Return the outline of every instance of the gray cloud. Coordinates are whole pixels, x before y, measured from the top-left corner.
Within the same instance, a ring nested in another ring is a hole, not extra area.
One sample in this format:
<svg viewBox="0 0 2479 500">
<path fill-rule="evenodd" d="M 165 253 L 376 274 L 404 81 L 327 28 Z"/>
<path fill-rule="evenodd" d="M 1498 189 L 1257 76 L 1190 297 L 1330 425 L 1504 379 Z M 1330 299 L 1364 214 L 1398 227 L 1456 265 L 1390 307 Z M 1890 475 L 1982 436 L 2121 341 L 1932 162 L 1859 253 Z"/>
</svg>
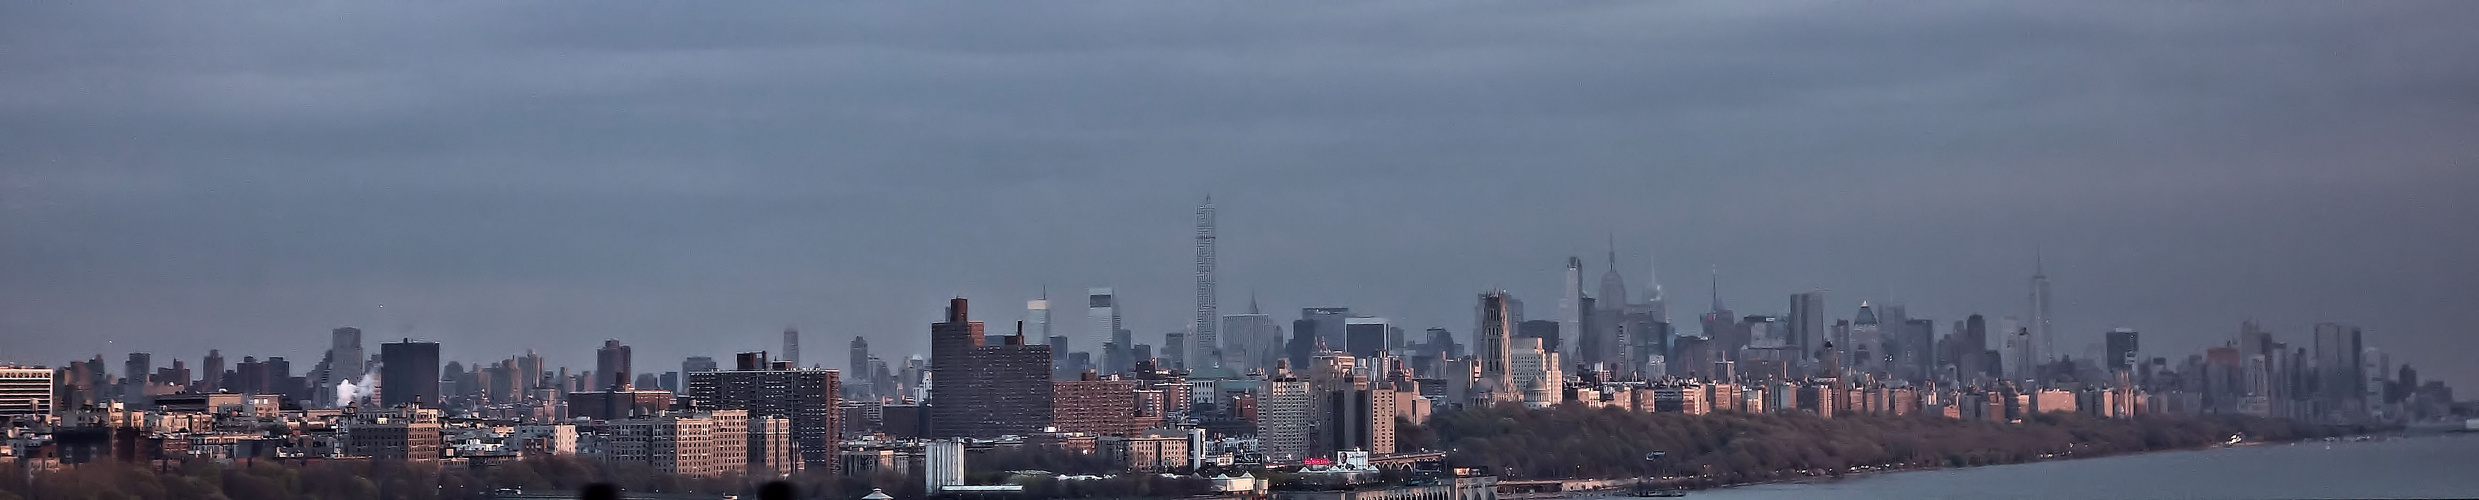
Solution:
<svg viewBox="0 0 2479 500">
<path fill-rule="evenodd" d="M 2261 318 L 2297 344 L 2316 320 L 2360 323 L 2398 360 L 2464 384 L 2479 382 L 2472 328 L 2444 311 L 2479 299 L 2470 214 L 2479 214 L 2479 93 L 2479 9 L 2460 2 L 2019 5 L 2015 4 L 986 4 L 562 5 L 479 2 L 441 5 L 121 5 L 29 3 L 0 6 L 0 357 L 45 364 L 132 347 L 190 359 L 208 349 L 312 358 L 324 328 L 347 323 L 446 341 L 451 357 L 472 361 L 533 347 L 574 366 L 597 339 L 624 338 L 653 359 L 770 347 L 770 330 L 797 323 L 828 351 L 856 333 L 893 352 L 917 351 L 943 297 L 966 294 L 995 322 L 1037 291 L 1117 285 L 1140 333 L 1178 330 L 1189 314 L 1187 212 L 1208 191 L 1223 205 L 1226 308 L 1255 290 L 1271 308 L 1342 304 L 1419 325 L 1467 330 L 1473 293 L 1498 285 L 1547 307 L 1565 255 L 1596 256 L 1614 231 L 1631 281 L 1656 253 L 1676 311 L 1702 310 L 1704 269 L 1718 266 L 1736 310 L 1779 312 L 1788 292 L 1823 286 L 1843 310 L 1863 299 L 1908 304 L 1915 315 L 2020 314 L 2032 249 L 2046 253 L 2058 291 L 2069 353 L 2112 325 L 2144 328 L 2167 355 L 2226 341 L 2241 318 Z"/>
</svg>

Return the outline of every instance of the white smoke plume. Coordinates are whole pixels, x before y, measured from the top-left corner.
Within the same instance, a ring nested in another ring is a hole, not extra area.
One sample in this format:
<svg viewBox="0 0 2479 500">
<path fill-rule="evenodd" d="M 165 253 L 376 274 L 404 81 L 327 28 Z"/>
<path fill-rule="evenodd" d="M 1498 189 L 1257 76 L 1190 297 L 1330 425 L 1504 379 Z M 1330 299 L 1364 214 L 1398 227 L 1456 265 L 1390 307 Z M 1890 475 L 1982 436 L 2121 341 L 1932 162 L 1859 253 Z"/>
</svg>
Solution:
<svg viewBox="0 0 2479 500">
<path fill-rule="evenodd" d="M 371 371 L 363 374 L 358 380 L 347 380 L 339 382 L 335 392 L 336 398 L 335 408 L 344 408 L 371 395 L 377 387 L 378 377 L 375 365 Z"/>
</svg>

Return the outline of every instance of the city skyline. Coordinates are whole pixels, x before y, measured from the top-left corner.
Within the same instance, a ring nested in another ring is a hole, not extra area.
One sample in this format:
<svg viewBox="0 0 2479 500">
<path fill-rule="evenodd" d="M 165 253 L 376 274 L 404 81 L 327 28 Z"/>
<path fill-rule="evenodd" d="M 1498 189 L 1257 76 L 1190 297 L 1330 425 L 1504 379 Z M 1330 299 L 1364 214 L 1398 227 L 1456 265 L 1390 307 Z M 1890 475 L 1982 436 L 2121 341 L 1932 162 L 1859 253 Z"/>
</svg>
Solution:
<svg viewBox="0 0 2479 500">
<path fill-rule="evenodd" d="M 745 25 L 729 35 L 648 25 L 646 19 L 549 26 L 541 6 L 469 5 L 409 15 L 389 7 L 288 13 L 68 5 L 8 6 L 1 120 L 0 342 L 10 362 L 47 365 L 138 351 L 193 361 L 210 350 L 315 363 L 334 327 L 360 327 L 371 340 L 437 340 L 447 360 L 493 360 L 534 347 L 558 365 L 582 366 L 595 342 L 619 338 L 656 367 L 687 356 L 777 349 L 784 325 L 797 325 L 813 348 L 867 335 L 888 360 L 929 350 L 919 330 L 950 296 L 1008 305 L 1049 288 L 1113 287 L 1139 344 L 1196 321 L 1196 201 L 1215 196 L 1215 289 L 1254 293 L 1277 319 L 1300 307 L 1348 307 L 1414 331 L 1441 325 L 1469 343 L 1470 293 L 1502 287 L 1550 315 L 1568 256 L 1583 256 L 1588 280 L 1613 233 L 1621 277 L 1642 278 L 1653 254 L 1673 277 L 1718 267 L 1736 313 L 1786 315 L 1789 294 L 1823 288 L 1827 318 L 1847 318 L 1863 300 L 1947 324 L 1973 313 L 2029 319 L 2027 280 L 2038 266 L 2053 281 L 2055 350 L 2083 357 L 2114 327 L 2141 330 L 2146 351 L 2189 353 L 2231 341 L 2249 318 L 2292 340 L 2324 320 L 2361 326 L 2400 362 L 2460 385 L 2479 383 L 2479 368 L 2450 354 L 2479 351 L 2479 333 L 2442 310 L 2479 299 L 2468 214 L 2478 212 L 2479 105 L 2461 96 L 2478 81 L 2468 3 L 2374 5 L 2011 7 L 1965 15 L 1912 8 L 1644 5 L 1241 12 L 1130 4 L 1061 9 L 976 8 L 880 24 L 844 5 L 753 15 L 669 6 L 683 25 Z M 1704 311 L 1695 290 L 1671 295 L 1674 311 Z M 1072 310 L 1052 330 L 1086 332 Z"/>
</svg>

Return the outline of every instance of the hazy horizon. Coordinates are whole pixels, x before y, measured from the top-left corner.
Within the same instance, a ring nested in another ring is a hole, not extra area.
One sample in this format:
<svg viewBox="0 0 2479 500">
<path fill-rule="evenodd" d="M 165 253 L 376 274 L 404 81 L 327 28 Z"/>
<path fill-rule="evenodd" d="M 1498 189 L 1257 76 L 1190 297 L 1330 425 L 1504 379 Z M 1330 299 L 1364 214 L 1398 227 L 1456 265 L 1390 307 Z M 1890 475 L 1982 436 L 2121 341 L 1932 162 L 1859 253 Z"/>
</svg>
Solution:
<svg viewBox="0 0 2479 500">
<path fill-rule="evenodd" d="M 361 326 L 370 344 L 406 336 L 442 341 L 445 359 L 472 363 L 537 349 L 555 366 L 586 367 L 606 337 L 635 345 L 637 367 L 676 371 L 680 357 L 775 349 L 786 324 L 804 331 L 804 361 L 840 369 L 856 333 L 889 361 L 925 351 L 944 299 L 962 295 L 999 334 L 1045 286 L 1056 299 L 1114 286 L 1140 343 L 1184 328 L 1193 314 L 1191 211 L 1209 193 L 1219 208 L 1221 312 L 1240 313 L 1254 292 L 1270 315 L 1288 320 L 1302 307 L 1340 306 L 1469 339 L 1476 293 L 1503 287 L 1548 319 L 1567 256 L 1583 257 L 1590 290 L 1613 237 L 1631 296 L 1639 296 L 1655 261 L 1679 332 L 1709 307 L 1708 270 L 1719 269 L 1723 300 L 1739 314 L 1786 314 L 1790 293 L 1822 288 L 1840 319 L 1868 300 L 1948 325 L 1969 314 L 2024 317 L 2035 251 L 2054 284 L 2058 352 L 2082 358 L 2115 326 L 2142 330 L 2145 355 L 2178 359 L 2233 339 L 2242 320 L 2257 319 L 2295 349 L 2321 320 L 2356 325 L 2395 362 L 2458 386 L 2479 383 L 2479 327 L 2453 317 L 2452 305 L 2479 303 L 2479 92 L 2479 4 L 2460 2 L 2169 4 L 1152 4 L 621 4 L 574 12 L 568 4 L 447 3 L 418 5 L 8 4 L 0 12 L 0 271 L 0 361 L 55 366 L 101 353 L 112 369 L 133 349 L 195 363 L 208 349 L 315 364 L 334 326 Z M 1054 301 L 1054 330 L 1088 351 L 1080 300 Z"/>
</svg>

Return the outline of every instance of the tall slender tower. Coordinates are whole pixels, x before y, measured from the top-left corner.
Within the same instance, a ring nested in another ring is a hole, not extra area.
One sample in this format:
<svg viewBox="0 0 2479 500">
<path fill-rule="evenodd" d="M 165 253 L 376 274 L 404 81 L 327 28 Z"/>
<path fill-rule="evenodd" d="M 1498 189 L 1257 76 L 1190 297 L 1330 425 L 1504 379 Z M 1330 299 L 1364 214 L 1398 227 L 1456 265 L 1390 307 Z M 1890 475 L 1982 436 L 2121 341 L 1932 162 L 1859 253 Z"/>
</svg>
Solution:
<svg viewBox="0 0 2479 500">
<path fill-rule="evenodd" d="M 1094 355 L 1100 359 L 1098 363 L 1105 372 L 1118 373 L 1124 354 L 1130 346 L 1113 343 L 1115 335 L 1121 328 L 1121 318 L 1117 309 L 1113 288 L 1101 287 L 1088 289 L 1088 327 Z"/>
<path fill-rule="evenodd" d="M 1052 337 L 1050 304 L 1047 299 L 1046 286 L 1038 298 L 1027 302 L 1025 334 L 1040 342 L 1046 342 Z M 1064 352 L 1064 346 L 1053 348 L 1057 352 Z"/>
<path fill-rule="evenodd" d="M 1219 320 L 1215 274 L 1216 266 L 1216 211 L 1209 194 L 1196 211 L 1196 314 L 1193 326 L 1195 334 L 1190 339 L 1191 346 L 1186 358 L 1199 366 L 1221 366 L 1218 324 Z"/>
<path fill-rule="evenodd" d="M 2033 363 L 2044 362 L 2055 355 L 2053 336 L 2050 283 L 2045 271 L 2039 252 L 2035 249 L 2035 272 L 2030 281 L 2030 323 L 2028 327 L 2031 337 L 2031 347 L 2038 349 L 2026 362 Z"/>
<path fill-rule="evenodd" d="M 1558 305 L 1558 317 L 1560 336 L 1572 340 L 1562 343 L 1566 346 L 1579 346 L 1583 335 L 1584 316 L 1590 312 L 1584 310 L 1583 277 L 1581 257 L 1570 256 L 1564 271 L 1564 283 L 1560 291 L 1561 295 Z M 1567 359 L 1578 359 L 1573 354 L 1574 348 L 1568 348 Z"/>
<path fill-rule="evenodd" d="M 1663 323 L 1668 323 L 1670 319 L 1666 303 L 1666 297 L 1658 278 L 1656 258 L 1648 256 L 1648 280 L 1647 284 L 1649 296 L 1645 303 L 1650 307 L 1655 319 Z"/>
<path fill-rule="evenodd" d="M 799 346 L 799 333 L 795 328 L 787 327 L 783 333 L 783 355 L 782 360 L 790 362 L 796 368 L 801 366 L 801 360 Z"/>
</svg>

